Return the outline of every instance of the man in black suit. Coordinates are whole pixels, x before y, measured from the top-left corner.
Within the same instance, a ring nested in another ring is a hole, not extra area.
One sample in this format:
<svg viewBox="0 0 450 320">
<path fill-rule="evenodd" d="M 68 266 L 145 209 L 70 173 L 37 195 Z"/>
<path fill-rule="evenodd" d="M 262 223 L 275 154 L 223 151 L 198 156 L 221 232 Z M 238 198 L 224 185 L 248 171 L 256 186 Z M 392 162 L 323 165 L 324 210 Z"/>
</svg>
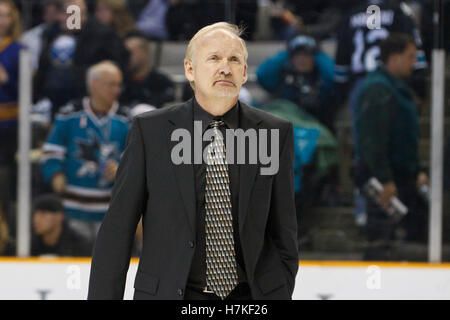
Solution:
<svg viewBox="0 0 450 320">
<path fill-rule="evenodd" d="M 134 299 L 291 299 L 298 267 L 297 226 L 294 199 L 293 174 L 294 149 L 292 124 L 279 118 L 246 105 L 237 99 L 240 89 L 247 79 L 247 49 L 236 26 L 222 22 L 202 28 L 191 40 L 186 51 L 185 74 L 195 92 L 195 97 L 185 103 L 139 115 L 134 120 L 128 138 L 127 147 L 119 166 L 109 209 L 98 234 L 92 262 L 88 299 L 122 299 L 131 250 L 137 223 L 142 215 L 143 233 L 143 246 L 134 286 Z M 244 132 L 258 132 L 257 140 L 247 144 L 234 143 L 234 150 L 237 157 L 248 151 L 244 163 L 227 158 L 231 150 L 228 143 L 234 137 L 227 132 L 237 128 Z M 180 154 L 186 161 L 180 163 L 175 150 L 179 150 L 174 132 L 186 132 L 195 138 L 200 132 L 203 142 L 199 152 L 194 141 L 187 139 L 189 148 L 193 146 L 194 152 L 184 149 Z M 276 158 L 275 170 L 264 171 L 267 161 L 250 161 L 255 145 L 260 147 L 259 156 L 266 145 Z M 221 157 L 227 152 L 225 167 L 207 157 L 207 161 L 197 161 L 206 146 L 209 155 Z M 204 141 L 207 130 L 213 130 L 214 134 L 209 145 Z M 270 139 L 260 139 L 260 132 L 276 132 Z M 225 133 L 226 149 L 219 131 Z"/>
</svg>

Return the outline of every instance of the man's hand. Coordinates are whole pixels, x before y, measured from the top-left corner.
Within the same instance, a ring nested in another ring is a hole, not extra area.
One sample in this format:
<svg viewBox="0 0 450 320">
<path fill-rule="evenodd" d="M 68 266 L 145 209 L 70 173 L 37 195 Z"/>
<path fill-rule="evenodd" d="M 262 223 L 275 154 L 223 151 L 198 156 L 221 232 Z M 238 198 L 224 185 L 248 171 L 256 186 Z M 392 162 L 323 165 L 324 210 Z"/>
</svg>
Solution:
<svg viewBox="0 0 450 320">
<path fill-rule="evenodd" d="M 272 9 L 271 14 L 272 17 L 276 17 L 282 19 L 286 24 L 294 27 L 298 29 L 299 30 L 301 29 L 303 25 L 303 21 L 301 17 L 295 15 L 289 10 L 281 8 L 276 8 Z"/>
<path fill-rule="evenodd" d="M 386 209 L 390 206 L 390 204 L 391 198 L 397 195 L 397 189 L 395 183 L 392 181 L 385 184 L 383 184 L 383 190 L 379 197 L 379 201 L 381 206 Z"/>
<path fill-rule="evenodd" d="M 52 177 L 51 184 L 53 190 L 57 193 L 61 193 L 65 190 L 67 183 L 66 177 L 64 173 L 60 172 L 58 172 Z"/>
<path fill-rule="evenodd" d="M 426 173 L 422 172 L 420 172 L 417 177 L 417 183 L 416 181 L 417 186 L 417 189 L 419 189 L 424 185 L 429 185 L 429 179 Z"/>
<path fill-rule="evenodd" d="M 108 161 L 105 167 L 104 175 L 109 181 L 113 181 L 115 178 L 118 167 L 118 162 L 114 160 L 108 160 Z"/>
</svg>

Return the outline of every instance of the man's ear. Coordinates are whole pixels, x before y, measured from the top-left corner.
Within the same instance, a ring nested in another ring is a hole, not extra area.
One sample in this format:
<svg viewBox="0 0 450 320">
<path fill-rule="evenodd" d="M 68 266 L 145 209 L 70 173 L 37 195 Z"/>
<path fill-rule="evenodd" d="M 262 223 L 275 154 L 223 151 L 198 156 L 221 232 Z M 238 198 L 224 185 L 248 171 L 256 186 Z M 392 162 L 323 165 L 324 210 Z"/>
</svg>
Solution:
<svg viewBox="0 0 450 320">
<path fill-rule="evenodd" d="M 192 60 L 188 59 L 185 59 L 184 61 L 185 75 L 189 82 L 190 82 L 194 81 L 194 73 Z"/>
<path fill-rule="evenodd" d="M 244 76 L 242 84 L 245 84 L 246 83 L 248 79 L 247 68 L 247 64 L 245 64 L 244 69 Z"/>
</svg>

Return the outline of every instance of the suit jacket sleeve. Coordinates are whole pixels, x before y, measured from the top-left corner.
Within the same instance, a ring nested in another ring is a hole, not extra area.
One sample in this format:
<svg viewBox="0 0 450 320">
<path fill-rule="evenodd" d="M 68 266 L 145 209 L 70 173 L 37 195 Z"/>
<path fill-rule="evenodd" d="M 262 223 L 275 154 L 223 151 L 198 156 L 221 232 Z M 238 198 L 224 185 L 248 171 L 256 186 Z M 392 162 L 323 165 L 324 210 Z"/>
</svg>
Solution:
<svg viewBox="0 0 450 320">
<path fill-rule="evenodd" d="M 271 208 L 269 219 L 269 223 L 270 227 L 269 231 L 277 249 L 285 268 L 288 285 L 289 294 L 292 295 L 295 283 L 295 279 L 298 269 L 298 260 L 297 227 L 297 223 L 294 190 L 294 152 L 293 127 L 290 123 L 284 138 L 284 142 L 281 148 L 278 173 L 274 178 L 272 193 Z"/>
<path fill-rule="evenodd" d="M 148 194 L 146 186 L 145 159 L 144 145 L 138 118 L 135 118 L 127 138 L 127 145 L 118 169 L 112 193 L 109 209 L 98 233 L 94 249 L 90 275 L 88 299 L 123 299 L 123 295 L 133 242 L 138 221 L 145 209 Z"/>
</svg>

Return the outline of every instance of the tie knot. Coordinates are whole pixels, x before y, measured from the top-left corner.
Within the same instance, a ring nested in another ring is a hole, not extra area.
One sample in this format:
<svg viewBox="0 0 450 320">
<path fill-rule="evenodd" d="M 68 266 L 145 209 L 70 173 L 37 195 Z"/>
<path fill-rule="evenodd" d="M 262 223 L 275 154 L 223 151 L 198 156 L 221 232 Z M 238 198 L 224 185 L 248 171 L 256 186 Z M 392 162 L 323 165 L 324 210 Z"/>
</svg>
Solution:
<svg viewBox="0 0 450 320">
<path fill-rule="evenodd" d="M 211 121 L 210 126 L 213 128 L 217 128 L 224 125 L 224 122 L 221 120 L 215 119 Z"/>
</svg>

